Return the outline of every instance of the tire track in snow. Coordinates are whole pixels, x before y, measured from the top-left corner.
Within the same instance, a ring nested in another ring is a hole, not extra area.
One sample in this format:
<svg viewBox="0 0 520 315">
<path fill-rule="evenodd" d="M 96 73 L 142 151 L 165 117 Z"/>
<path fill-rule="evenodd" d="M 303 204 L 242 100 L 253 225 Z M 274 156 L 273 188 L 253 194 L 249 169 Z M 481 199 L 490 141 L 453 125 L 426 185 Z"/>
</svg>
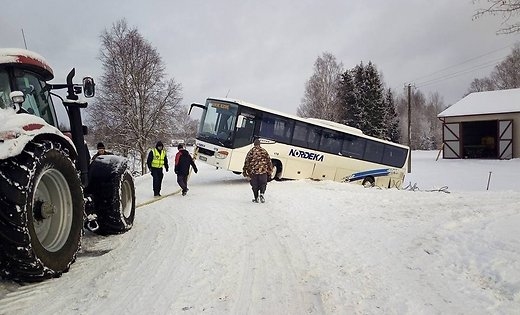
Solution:
<svg viewBox="0 0 520 315">
<path fill-rule="evenodd" d="M 248 214 L 245 218 L 244 232 L 248 241 L 242 244 L 243 260 L 239 277 L 241 282 L 238 292 L 239 296 L 232 313 L 237 314 L 251 313 L 256 314 L 293 313 L 303 314 L 313 310 L 321 309 L 320 303 L 302 279 L 304 278 L 303 271 L 309 266 L 305 254 L 305 250 L 294 232 L 289 229 L 284 218 L 269 209 L 269 202 L 263 205 L 253 205 L 248 209 Z M 298 266 L 293 264 L 293 260 L 298 261 Z"/>
<path fill-rule="evenodd" d="M 142 237 L 131 241 L 126 252 L 132 259 L 125 268 L 120 269 L 116 276 L 126 280 L 117 285 L 117 290 L 124 299 L 114 299 L 115 308 L 128 313 L 143 312 L 159 313 L 168 308 L 176 292 L 171 290 L 171 283 L 177 284 L 184 283 L 189 275 L 184 267 L 188 264 L 185 260 L 186 245 L 190 243 L 190 238 L 193 234 L 191 226 L 185 222 L 182 217 L 175 215 L 175 209 L 170 208 L 164 203 L 159 203 L 155 209 L 143 209 L 142 215 L 146 215 L 146 221 L 141 221 L 140 227 L 135 232 Z M 114 274 L 107 276 L 101 285 L 109 287 L 114 278 Z M 152 309 L 140 305 L 153 305 Z M 101 308 L 95 311 L 104 311 Z"/>
</svg>

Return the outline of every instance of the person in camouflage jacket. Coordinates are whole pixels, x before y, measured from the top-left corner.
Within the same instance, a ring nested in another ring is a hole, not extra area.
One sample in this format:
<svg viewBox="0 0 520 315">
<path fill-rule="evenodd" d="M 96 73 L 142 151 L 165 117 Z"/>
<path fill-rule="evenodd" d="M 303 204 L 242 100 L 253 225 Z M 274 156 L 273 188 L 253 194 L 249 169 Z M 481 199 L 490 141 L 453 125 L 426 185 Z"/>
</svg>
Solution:
<svg viewBox="0 0 520 315">
<path fill-rule="evenodd" d="M 265 202 L 264 194 L 266 190 L 268 178 L 273 170 L 273 167 L 270 156 L 266 150 L 260 146 L 260 141 L 256 139 L 253 147 L 248 153 L 245 159 L 243 169 L 243 175 L 250 178 L 250 183 L 254 196 L 253 202 Z"/>
</svg>

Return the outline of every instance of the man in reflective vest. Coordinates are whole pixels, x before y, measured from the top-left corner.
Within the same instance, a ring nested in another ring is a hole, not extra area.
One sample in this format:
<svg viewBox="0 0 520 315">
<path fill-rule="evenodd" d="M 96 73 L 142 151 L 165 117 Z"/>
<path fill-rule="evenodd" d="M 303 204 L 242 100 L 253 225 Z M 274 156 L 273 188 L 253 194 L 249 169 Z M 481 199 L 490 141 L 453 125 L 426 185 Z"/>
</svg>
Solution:
<svg viewBox="0 0 520 315">
<path fill-rule="evenodd" d="M 147 159 L 147 165 L 150 171 L 153 178 L 153 186 L 154 196 L 161 196 L 160 194 L 163 176 L 163 166 L 167 173 L 169 168 L 168 161 L 166 151 L 161 141 L 158 141 L 155 147 L 150 152 Z"/>
</svg>

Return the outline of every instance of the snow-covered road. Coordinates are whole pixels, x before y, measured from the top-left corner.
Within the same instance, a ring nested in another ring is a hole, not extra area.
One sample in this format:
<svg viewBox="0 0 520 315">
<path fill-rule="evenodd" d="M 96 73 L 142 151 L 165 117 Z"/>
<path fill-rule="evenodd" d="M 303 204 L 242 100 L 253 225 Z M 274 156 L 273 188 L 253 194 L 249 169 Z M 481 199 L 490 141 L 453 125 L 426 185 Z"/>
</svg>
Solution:
<svg viewBox="0 0 520 315">
<path fill-rule="evenodd" d="M 520 243 L 517 237 L 520 224 L 520 197 L 518 191 L 427 192 L 369 189 L 349 184 L 301 180 L 269 183 L 266 204 L 252 204 L 248 183 L 239 176 L 201 164 L 199 173 L 192 176 L 188 196 L 176 194 L 137 208 L 134 228 L 124 235 L 102 237 L 87 232 L 79 258 L 62 277 L 35 284 L 22 285 L 0 280 L 0 314 L 390 314 L 490 313 L 511 314 L 520 310 Z M 138 205 L 152 199 L 151 177 L 145 176 L 136 180 Z M 165 176 L 163 194 L 177 191 L 174 173 Z"/>
</svg>

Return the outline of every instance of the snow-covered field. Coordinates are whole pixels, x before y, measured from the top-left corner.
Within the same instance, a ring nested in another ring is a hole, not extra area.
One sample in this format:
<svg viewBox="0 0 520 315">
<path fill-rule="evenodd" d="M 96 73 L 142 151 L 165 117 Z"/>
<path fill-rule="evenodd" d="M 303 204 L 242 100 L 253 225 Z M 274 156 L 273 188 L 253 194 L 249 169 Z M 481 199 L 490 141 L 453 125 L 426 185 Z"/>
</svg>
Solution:
<svg viewBox="0 0 520 315">
<path fill-rule="evenodd" d="M 438 152 L 413 152 L 412 172 L 405 181 L 416 187 L 415 191 L 367 189 L 351 184 L 310 180 L 275 182 L 269 184 L 265 204 L 252 204 L 250 187 L 242 177 L 198 163 L 200 171 L 189 180 L 190 190 L 186 197 L 175 194 L 153 202 L 150 174 L 136 179 L 138 206 L 134 228 L 124 235 L 101 237 L 87 232 L 81 253 L 69 272 L 58 278 L 35 284 L 22 285 L 8 281 L 0 281 L 0 314 L 520 314 L 520 195 L 520 159 L 506 161 L 484 160 L 434 160 Z M 164 181 L 163 195 L 178 191 L 174 172 L 168 172 Z M 170 162 L 177 150 L 170 150 Z"/>
</svg>

